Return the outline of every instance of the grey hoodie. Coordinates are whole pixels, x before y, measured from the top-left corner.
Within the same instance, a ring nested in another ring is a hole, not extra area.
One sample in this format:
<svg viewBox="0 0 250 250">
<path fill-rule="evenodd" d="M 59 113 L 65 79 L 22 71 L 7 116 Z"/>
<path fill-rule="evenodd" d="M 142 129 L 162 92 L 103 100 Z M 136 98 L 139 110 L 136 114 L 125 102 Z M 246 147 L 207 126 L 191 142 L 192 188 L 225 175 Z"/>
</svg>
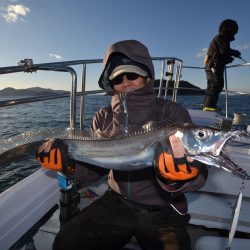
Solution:
<svg viewBox="0 0 250 250">
<path fill-rule="evenodd" d="M 114 53 L 120 53 L 125 55 L 131 60 L 135 62 L 143 65 L 147 68 L 150 73 L 151 77 L 151 80 L 150 85 L 152 85 L 154 81 L 154 67 L 149 53 L 147 47 L 138 41 L 134 40 L 126 40 L 115 43 L 107 50 L 103 61 L 104 67 L 103 72 L 102 72 L 98 82 L 100 87 L 105 90 L 110 94 L 113 94 L 113 90 L 110 85 L 111 85 L 108 78 L 108 75 L 105 75 L 108 71 L 109 62 L 111 57 Z"/>
<path fill-rule="evenodd" d="M 127 40 L 116 43 L 109 48 L 104 59 L 104 69 L 99 81 L 100 86 L 105 89 L 110 86 L 103 86 L 102 81 L 105 69 L 111 54 L 117 52 L 125 55 L 132 60 L 142 64 L 150 70 L 152 77 L 150 83 L 143 88 L 127 93 L 127 99 L 128 121 L 129 125 L 140 125 L 150 121 L 159 121 L 167 119 L 171 119 L 182 122 L 187 122 L 191 123 L 191 119 L 186 109 L 173 102 L 156 97 L 155 91 L 152 86 L 154 79 L 154 69 L 151 58 L 146 47 L 138 41 L 132 40 Z M 153 167 L 141 170 L 128 172 L 120 171 L 110 171 L 109 176 L 108 183 L 111 189 L 120 194 L 124 198 L 134 202 L 151 205 L 159 205 L 163 206 L 171 204 L 182 213 L 187 212 L 187 206 L 185 198 L 182 192 L 172 193 L 163 190 L 159 184 Z M 102 131 L 109 131 L 117 127 L 125 125 L 125 115 L 124 108 L 120 100 L 118 95 L 114 93 L 112 97 L 111 104 L 107 107 L 101 109 L 94 115 L 92 126 L 93 131 L 99 129 Z M 85 168 L 78 168 L 78 178 L 87 179 L 94 179 L 107 173 L 105 170 L 96 168 L 90 166 Z M 201 187 L 205 181 L 205 174 L 200 173 L 194 180 L 185 183 L 183 191 L 193 191 Z"/>
</svg>

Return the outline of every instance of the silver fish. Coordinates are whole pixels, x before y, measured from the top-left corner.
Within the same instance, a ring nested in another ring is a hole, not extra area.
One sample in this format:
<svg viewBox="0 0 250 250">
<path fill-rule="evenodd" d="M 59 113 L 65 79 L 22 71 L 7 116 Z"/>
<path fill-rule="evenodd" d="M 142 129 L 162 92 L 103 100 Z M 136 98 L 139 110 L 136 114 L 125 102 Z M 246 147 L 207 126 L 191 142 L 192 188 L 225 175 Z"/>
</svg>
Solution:
<svg viewBox="0 0 250 250">
<path fill-rule="evenodd" d="M 78 161 L 89 163 L 103 168 L 128 171 L 129 170 L 135 170 L 152 167 L 157 158 L 162 151 L 169 151 L 170 145 L 168 139 L 170 135 L 174 134 L 182 140 L 186 155 L 206 164 L 218 167 L 233 173 L 243 179 L 249 179 L 249 175 L 228 157 L 224 150 L 226 143 L 233 139 L 237 139 L 246 133 L 242 131 L 224 131 L 206 127 L 199 127 L 186 123 L 179 123 L 169 120 L 158 123 L 149 123 L 140 127 L 131 127 L 126 133 L 122 130 L 109 133 L 99 132 L 93 133 L 77 129 L 63 128 L 58 128 L 26 132 L 22 134 L 6 140 L 0 141 L 0 167 L 14 160 L 19 156 L 29 153 L 34 153 L 39 146 L 44 142 L 50 139 L 61 139 L 68 147 L 69 157 Z"/>
</svg>

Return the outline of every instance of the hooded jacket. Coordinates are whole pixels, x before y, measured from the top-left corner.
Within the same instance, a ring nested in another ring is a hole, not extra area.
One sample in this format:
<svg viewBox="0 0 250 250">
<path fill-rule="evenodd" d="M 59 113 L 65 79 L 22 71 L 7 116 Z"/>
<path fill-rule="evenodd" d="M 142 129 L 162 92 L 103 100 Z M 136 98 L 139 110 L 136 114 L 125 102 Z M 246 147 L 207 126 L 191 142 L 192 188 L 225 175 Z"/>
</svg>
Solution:
<svg viewBox="0 0 250 250">
<path fill-rule="evenodd" d="M 103 72 L 102 72 L 98 82 L 100 87 L 110 94 L 113 94 L 114 92 L 110 82 L 108 78 L 109 76 L 109 68 L 110 64 L 109 63 L 112 56 L 113 55 L 117 53 L 125 55 L 131 60 L 146 67 L 148 72 L 150 73 L 151 85 L 153 84 L 154 80 L 154 67 L 150 56 L 147 47 L 138 41 L 134 40 L 124 40 L 126 41 L 121 41 L 114 44 L 108 49 L 103 61 L 104 67 Z"/>
<path fill-rule="evenodd" d="M 207 53 L 207 62 L 208 66 L 212 67 L 214 63 L 220 64 L 223 67 L 227 64 L 232 62 L 234 60 L 232 56 L 238 57 L 240 54 L 238 50 L 231 49 L 230 46 L 230 42 L 231 42 L 235 40 L 234 36 L 238 31 L 238 26 L 236 22 L 234 20 L 226 19 L 220 24 L 219 28 L 219 32 L 212 40 L 209 46 Z"/>
<path fill-rule="evenodd" d="M 168 118 L 178 121 L 191 123 L 191 119 L 186 109 L 175 103 L 161 98 L 157 98 L 152 85 L 154 80 L 154 69 L 151 58 L 146 47 L 139 42 L 134 40 L 128 40 L 119 42 L 111 46 L 104 59 L 104 72 L 110 57 L 114 53 L 122 53 L 130 59 L 134 61 L 142 64 L 150 70 L 152 77 L 148 85 L 140 89 L 126 93 L 128 120 L 128 125 L 141 125 L 151 121 L 157 122 Z M 171 204 L 175 206 L 181 213 L 187 212 L 187 206 L 185 198 L 182 192 L 176 193 L 165 192 L 159 184 L 153 167 L 135 171 L 120 171 L 110 170 L 108 180 L 109 187 L 122 196 L 126 200 L 138 203 L 150 205 L 156 205 L 165 206 Z M 92 126 L 92 130 L 110 131 L 120 126 L 125 126 L 126 113 L 118 95 L 114 93 L 110 105 L 99 110 L 94 116 Z M 78 179 L 82 177 L 84 178 L 88 177 L 92 178 L 106 174 L 105 170 L 88 167 L 86 168 L 79 168 Z M 193 191 L 201 187 L 205 183 L 205 178 L 201 173 L 195 179 L 184 184 L 182 191 Z M 103 72 L 98 83 L 102 82 Z M 99 85 L 104 89 L 107 87 Z"/>
</svg>

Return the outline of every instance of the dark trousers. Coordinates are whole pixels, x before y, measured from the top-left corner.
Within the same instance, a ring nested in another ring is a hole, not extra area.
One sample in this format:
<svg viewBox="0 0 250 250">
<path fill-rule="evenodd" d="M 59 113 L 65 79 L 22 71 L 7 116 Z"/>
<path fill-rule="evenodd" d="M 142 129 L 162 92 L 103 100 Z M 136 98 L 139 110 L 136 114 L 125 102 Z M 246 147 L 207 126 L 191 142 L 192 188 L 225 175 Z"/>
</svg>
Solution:
<svg viewBox="0 0 250 250">
<path fill-rule="evenodd" d="M 164 209 L 157 211 L 140 208 L 133 208 L 129 207 L 112 191 L 107 191 L 104 196 L 94 202 L 88 207 L 82 210 L 80 214 L 74 218 L 63 227 L 56 236 L 53 246 L 54 250 L 64 249 L 85 250 L 101 250 L 105 249 L 110 250 L 122 249 L 122 247 L 128 243 L 132 236 L 135 236 L 142 249 L 159 250 L 157 249 L 186 250 L 192 249 L 189 236 L 186 227 L 188 220 L 188 216 L 178 214 L 170 205 Z"/>
<path fill-rule="evenodd" d="M 205 72 L 206 72 L 207 80 L 207 88 L 205 92 L 205 96 L 203 102 L 203 107 L 209 107 L 216 108 L 219 96 L 224 87 L 224 67 L 215 70 L 217 71 L 213 72 L 212 71 L 210 68 L 206 67 Z"/>
</svg>

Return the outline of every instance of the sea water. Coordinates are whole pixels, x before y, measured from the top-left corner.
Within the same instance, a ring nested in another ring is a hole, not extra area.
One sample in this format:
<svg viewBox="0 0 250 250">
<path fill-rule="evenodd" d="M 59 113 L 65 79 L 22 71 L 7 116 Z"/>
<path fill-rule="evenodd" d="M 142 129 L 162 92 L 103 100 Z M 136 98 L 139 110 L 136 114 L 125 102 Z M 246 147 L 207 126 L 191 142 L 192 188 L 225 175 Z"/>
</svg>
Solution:
<svg viewBox="0 0 250 250">
<path fill-rule="evenodd" d="M 34 130 L 42 128 L 63 127 L 69 127 L 70 115 L 70 102 L 69 98 L 61 98 L 63 99 L 58 99 L 26 104 L 18 105 L 0 109 L 0 139 L 5 139 L 17 135 L 26 131 Z M 2 192 L 35 171 L 40 167 L 35 158 L 36 157 L 28 157 L 21 161 L 12 162 L 9 166 L 0 169 L 0 192 Z M 84 128 L 89 129 L 93 115 L 100 107 L 107 106 L 110 102 L 110 96 L 96 95 L 90 95 L 86 97 Z M 233 113 L 243 113 L 247 115 L 246 122 L 250 125 L 250 97 L 242 95 L 240 96 L 229 96 L 228 99 L 229 103 L 228 108 L 229 118 L 233 118 Z M 177 102 L 187 108 L 191 108 L 200 109 L 203 96 L 177 96 Z M 221 109 L 220 114 L 225 115 L 224 108 L 225 110 L 225 96 L 221 95 L 219 101 L 219 106 Z M 77 127 L 79 127 L 79 98 L 77 104 Z"/>
</svg>

